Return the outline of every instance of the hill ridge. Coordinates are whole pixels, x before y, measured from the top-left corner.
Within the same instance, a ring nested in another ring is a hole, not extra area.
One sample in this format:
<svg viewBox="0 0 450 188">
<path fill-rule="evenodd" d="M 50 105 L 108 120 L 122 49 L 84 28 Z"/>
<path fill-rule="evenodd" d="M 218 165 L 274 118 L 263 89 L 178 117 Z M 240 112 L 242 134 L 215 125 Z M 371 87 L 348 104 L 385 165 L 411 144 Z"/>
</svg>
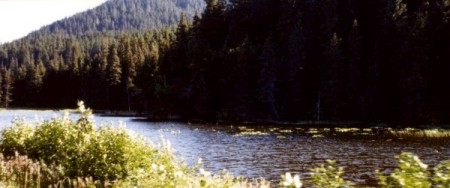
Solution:
<svg viewBox="0 0 450 188">
<path fill-rule="evenodd" d="M 172 25 L 177 23 L 180 15 L 182 12 L 188 18 L 192 18 L 196 12 L 201 12 L 205 6 L 203 0 L 109 0 L 104 3 L 94 8 L 81 12 L 69 17 L 56 21 L 51 24 L 44 26 L 26 36 L 32 36 L 53 34 L 68 35 L 70 36 L 84 34 L 89 32 L 104 31 L 120 31 L 136 29 L 151 29 L 160 28 L 167 25 Z"/>
</svg>

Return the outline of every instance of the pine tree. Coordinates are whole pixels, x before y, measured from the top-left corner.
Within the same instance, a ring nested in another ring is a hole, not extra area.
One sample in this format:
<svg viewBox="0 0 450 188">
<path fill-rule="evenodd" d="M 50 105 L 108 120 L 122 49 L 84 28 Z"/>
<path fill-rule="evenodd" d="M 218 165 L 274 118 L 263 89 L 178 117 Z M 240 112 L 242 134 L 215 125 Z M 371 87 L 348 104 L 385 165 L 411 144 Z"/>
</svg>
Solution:
<svg viewBox="0 0 450 188">
<path fill-rule="evenodd" d="M 254 116 L 253 110 L 255 102 L 254 91 L 257 86 L 256 85 L 254 78 L 259 76 L 259 72 L 253 75 L 251 70 L 254 70 L 253 62 L 257 59 L 256 54 L 256 48 L 250 44 L 249 38 L 247 37 L 240 46 L 230 52 L 229 56 L 235 58 L 230 60 L 230 65 L 233 61 L 233 66 L 229 66 L 231 70 L 227 78 L 229 86 L 228 87 L 229 92 L 226 92 L 226 108 L 230 109 L 231 113 L 231 120 L 244 120 L 249 119 Z"/>
<path fill-rule="evenodd" d="M 31 53 L 30 50 L 30 45 L 28 41 L 21 41 L 20 46 L 20 50 L 18 56 L 18 60 L 19 64 L 27 64 L 31 62 L 33 58 Z"/>
<path fill-rule="evenodd" d="M 136 59 L 133 54 L 131 45 L 132 46 L 130 38 L 126 35 L 122 35 L 119 42 L 119 56 L 122 68 L 122 84 L 123 82 L 125 89 L 127 107 L 130 112 L 132 103 L 131 99 L 135 85 L 134 83 L 137 73 L 136 68 Z"/>
<path fill-rule="evenodd" d="M 40 62 L 40 59 L 38 63 L 31 62 L 26 65 L 26 80 L 28 84 L 27 87 L 30 91 L 37 92 L 41 89 L 43 82 L 43 78 L 45 74 L 45 68 L 41 60 Z"/>
<path fill-rule="evenodd" d="M 185 18 L 184 14 L 181 14 L 180 17 L 178 25 L 176 34 L 178 39 L 178 41 L 186 42 L 188 33 L 188 25 L 185 19 Z"/>
<path fill-rule="evenodd" d="M 328 49 L 326 53 L 326 61 L 321 71 L 323 76 L 322 81 L 322 86 L 318 97 L 317 112 L 317 117 L 323 112 L 323 118 L 332 119 L 336 119 L 339 117 L 344 100 L 342 101 L 345 84 L 343 82 L 343 67 L 341 63 L 341 52 L 342 38 L 338 37 L 337 33 L 333 33 L 333 35 L 329 43 Z"/>
<path fill-rule="evenodd" d="M 359 118 L 364 119 L 366 115 L 361 112 L 368 108 L 366 101 L 367 101 L 366 96 L 365 98 L 366 93 L 365 89 L 369 83 L 365 81 L 368 73 L 368 66 L 363 63 L 361 55 L 362 55 L 362 50 L 361 37 L 359 31 L 359 25 L 356 19 L 353 22 L 350 32 L 347 37 L 345 53 L 344 58 L 346 62 L 343 65 L 345 69 L 344 72 L 345 76 L 343 79 L 345 83 L 344 87 L 344 98 L 342 99 L 346 104 L 343 110 L 347 112 L 346 114 L 347 118 L 352 119 L 357 119 Z"/>
<path fill-rule="evenodd" d="M 2 67 L 1 70 L 1 93 L 2 93 L 0 98 L 1 106 L 7 108 L 9 107 L 9 105 L 12 101 L 12 93 L 13 89 L 12 85 L 13 85 L 12 81 L 11 74 L 10 70 L 6 69 L 6 67 Z"/>
<path fill-rule="evenodd" d="M 60 58 L 59 54 L 55 51 L 53 54 L 49 63 L 50 67 L 50 71 L 55 72 L 59 72 L 61 68 L 60 65 Z"/>
<path fill-rule="evenodd" d="M 266 116 L 270 119 L 278 119 L 280 118 L 276 104 L 277 77 L 276 74 L 277 62 L 275 49 L 276 49 L 273 36 L 269 36 L 269 37 L 265 43 L 259 59 L 259 64 L 261 69 L 258 81 L 259 98 L 262 106 L 263 111 L 261 115 L 262 117 Z"/>
<path fill-rule="evenodd" d="M 427 96 L 426 91 L 429 86 L 428 80 L 430 75 L 425 71 L 429 65 L 429 59 L 428 54 L 429 46 L 427 46 L 429 40 L 425 29 L 426 19 L 428 15 L 427 5 L 421 1 L 419 2 L 406 1 L 407 11 L 406 25 L 403 26 L 407 28 L 402 31 L 403 40 L 399 47 L 398 64 L 400 72 L 396 75 L 400 86 L 400 94 L 402 99 L 401 103 L 402 109 L 401 122 L 406 123 L 413 123 L 411 122 L 422 123 L 427 122 L 429 115 L 425 110 L 427 107 Z"/>
<path fill-rule="evenodd" d="M 103 40 L 100 47 L 100 51 L 97 57 L 99 59 L 97 59 L 99 71 L 102 73 L 105 73 L 107 69 L 108 65 L 108 61 L 109 51 L 110 50 L 107 41 Z"/>
<path fill-rule="evenodd" d="M 120 61 L 122 68 L 123 73 L 122 75 L 122 79 L 127 89 L 134 87 L 134 79 L 136 75 L 136 62 L 133 54 L 131 41 L 129 37 L 129 36 L 123 34 L 120 39 L 119 43 L 118 52 Z"/>
<path fill-rule="evenodd" d="M 79 43 L 73 39 L 75 41 L 69 43 L 70 47 L 70 52 L 68 57 L 69 61 L 66 62 L 70 63 L 68 65 L 70 70 L 72 74 L 76 76 L 80 76 L 82 73 L 82 53 L 81 48 Z"/>
<path fill-rule="evenodd" d="M 121 83 L 122 72 L 122 68 L 121 67 L 117 49 L 116 44 L 112 44 L 109 49 L 108 61 L 106 71 L 107 76 L 106 79 L 108 83 L 109 86 L 115 86 Z"/>
<path fill-rule="evenodd" d="M 312 91 L 309 89 L 305 88 L 305 73 L 307 70 L 306 64 L 305 41 L 305 37 L 303 24 L 300 18 L 298 20 L 290 34 L 289 37 L 286 62 L 283 65 L 283 72 L 281 75 L 283 76 L 280 88 L 280 94 L 283 94 L 280 98 L 284 107 L 285 116 L 284 118 L 291 120 L 296 120 L 300 119 L 306 115 L 307 109 L 311 107 L 307 105 L 306 98 L 307 93 Z"/>
</svg>

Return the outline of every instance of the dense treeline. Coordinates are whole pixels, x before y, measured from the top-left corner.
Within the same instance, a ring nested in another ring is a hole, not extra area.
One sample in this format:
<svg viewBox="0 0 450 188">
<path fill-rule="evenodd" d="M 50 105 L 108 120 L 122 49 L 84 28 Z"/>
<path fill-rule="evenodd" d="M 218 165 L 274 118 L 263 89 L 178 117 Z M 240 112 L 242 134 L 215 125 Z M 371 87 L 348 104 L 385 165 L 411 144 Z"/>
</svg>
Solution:
<svg viewBox="0 0 450 188">
<path fill-rule="evenodd" d="M 12 106 L 27 107 L 51 107 L 55 108 L 70 107 L 78 99 L 84 100 L 97 109 L 123 110 L 127 109 L 142 110 L 143 105 L 138 106 L 138 97 L 142 98 L 142 89 L 137 88 L 145 82 L 136 80 L 138 76 L 142 77 L 144 68 L 152 69 L 156 66 L 159 54 L 166 50 L 175 37 L 173 28 L 167 27 L 157 30 L 153 30 L 118 32 L 99 32 L 73 37 L 65 37 L 61 35 L 45 35 L 41 37 L 29 37 L 0 47 L 0 60 L 5 64 L 4 69 L 12 73 L 5 74 L 10 80 L 2 93 L 9 92 L 8 99 L 4 96 L 4 101 L 12 102 Z M 8 106 L 7 102 L 3 102 L 4 106 Z"/>
<path fill-rule="evenodd" d="M 2 87 L 2 101 L 11 101 L 14 106 L 62 107 L 72 104 L 75 99 L 82 99 L 95 109 L 121 109 L 145 111 L 153 118 L 164 118 L 174 115 L 189 119 L 240 121 L 255 121 L 343 120 L 411 124 L 450 123 L 450 90 L 446 86 L 450 79 L 450 18 L 449 0 L 429 0 L 425 1 L 405 0 L 378 0 L 367 2 L 352 0 L 232 0 L 206 0 L 207 7 L 203 13 L 194 17 L 192 23 L 180 16 L 178 28 L 117 33 L 113 32 L 90 33 L 70 37 L 59 35 L 36 35 L 20 41 L 0 46 L 0 60 L 13 79 L 11 86 Z"/>
<path fill-rule="evenodd" d="M 71 35 L 75 35 L 98 31 L 114 31 L 140 29 L 151 29 L 160 28 L 164 26 L 171 25 L 178 23 L 179 17 L 182 13 L 191 18 L 197 12 L 203 10 L 204 6 L 204 2 L 201 0 L 108 0 L 102 5 L 71 17 L 60 20 L 33 33 L 32 35 L 62 34 Z"/>
<path fill-rule="evenodd" d="M 388 0 L 363 1 L 347 0 L 291 0 L 287 1 L 267 0 L 233 0 L 228 4 L 223 0 L 207 0 L 207 7 L 200 20 L 194 22 L 192 27 L 188 29 L 183 25 L 179 29 L 176 42 L 161 65 L 166 72 L 167 82 L 173 89 L 169 98 L 164 104 L 170 103 L 186 117 L 237 120 L 282 120 L 287 121 L 310 120 L 349 120 L 368 122 L 383 122 L 408 124 L 445 123 L 450 122 L 450 91 L 446 86 L 450 81 L 450 46 L 449 0 Z"/>
</svg>

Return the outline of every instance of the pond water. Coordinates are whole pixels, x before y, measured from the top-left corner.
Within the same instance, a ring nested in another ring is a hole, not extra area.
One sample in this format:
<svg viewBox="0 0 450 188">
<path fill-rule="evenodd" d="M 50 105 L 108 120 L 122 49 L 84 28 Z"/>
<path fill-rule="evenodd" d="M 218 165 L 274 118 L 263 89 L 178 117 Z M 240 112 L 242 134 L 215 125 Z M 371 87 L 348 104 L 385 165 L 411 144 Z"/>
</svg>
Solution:
<svg viewBox="0 0 450 188">
<path fill-rule="evenodd" d="M 416 153 L 426 164 L 433 166 L 444 160 L 450 159 L 450 142 L 431 143 L 416 141 L 400 141 L 381 139 L 350 139 L 319 137 L 302 134 L 299 127 L 284 127 L 272 126 L 268 127 L 250 126 L 236 126 L 202 125 L 168 122 L 146 122 L 139 118 L 121 117 L 110 117 L 94 116 L 94 121 L 98 124 L 118 124 L 122 122 L 127 128 L 136 132 L 153 141 L 157 142 L 162 137 L 171 142 L 173 148 L 177 151 L 177 155 L 182 157 L 189 164 L 193 164 L 201 157 L 203 161 L 203 168 L 209 171 L 216 172 L 225 169 L 235 175 L 240 175 L 253 178 L 263 177 L 275 182 L 279 181 L 281 173 L 289 172 L 298 174 L 308 182 L 310 169 L 324 163 L 326 159 L 334 159 L 339 166 L 344 166 L 344 178 L 356 182 L 358 187 L 374 185 L 374 172 L 377 168 L 383 171 L 390 171 L 397 166 L 395 156 L 404 151 Z M 37 117 L 47 119 L 62 114 L 57 111 L 5 110 L 0 112 L 0 128 L 9 126 L 14 118 L 25 118 L 33 122 Z M 77 114 L 70 114 L 75 118 Z"/>
</svg>

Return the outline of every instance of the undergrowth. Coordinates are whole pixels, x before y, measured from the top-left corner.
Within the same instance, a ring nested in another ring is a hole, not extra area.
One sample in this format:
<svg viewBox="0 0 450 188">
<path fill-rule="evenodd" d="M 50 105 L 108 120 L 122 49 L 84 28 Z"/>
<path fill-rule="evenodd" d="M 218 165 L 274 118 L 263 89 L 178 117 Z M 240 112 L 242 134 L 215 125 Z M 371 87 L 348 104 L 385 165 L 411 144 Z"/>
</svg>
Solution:
<svg viewBox="0 0 450 188">
<path fill-rule="evenodd" d="M 91 120 L 92 114 L 91 110 L 85 108 L 83 103 L 79 101 L 78 110 L 80 117 L 76 120 L 72 120 L 67 114 L 49 120 L 45 120 L 31 125 L 21 120 L 14 121 L 12 126 L 1 131 L 0 146 L 0 187 L 203 187 L 216 188 L 227 187 L 231 188 L 238 187 L 270 187 L 271 183 L 263 179 L 248 179 L 234 176 L 228 173 L 213 174 L 198 167 L 198 165 L 188 166 L 173 153 L 169 142 L 163 140 L 158 144 L 147 141 L 140 136 L 122 127 L 100 126 L 94 126 Z M 450 161 L 445 161 L 431 169 L 412 153 L 403 153 L 397 157 L 399 165 L 397 169 L 385 174 L 376 171 L 379 187 L 387 188 L 396 187 L 430 187 L 443 188 L 450 187 Z M 284 174 L 280 183 L 273 185 L 277 187 L 290 187 L 297 188 L 305 186 L 323 188 L 353 187 L 354 183 L 341 177 L 345 172 L 343 168 L 336 166 L 335 162 L 327 159 L 327 164 L 322 164 L 311 170 L 311 185 L 304 185 L 299 174 L 293 175 L 289 173 Z"/>
</svg>

